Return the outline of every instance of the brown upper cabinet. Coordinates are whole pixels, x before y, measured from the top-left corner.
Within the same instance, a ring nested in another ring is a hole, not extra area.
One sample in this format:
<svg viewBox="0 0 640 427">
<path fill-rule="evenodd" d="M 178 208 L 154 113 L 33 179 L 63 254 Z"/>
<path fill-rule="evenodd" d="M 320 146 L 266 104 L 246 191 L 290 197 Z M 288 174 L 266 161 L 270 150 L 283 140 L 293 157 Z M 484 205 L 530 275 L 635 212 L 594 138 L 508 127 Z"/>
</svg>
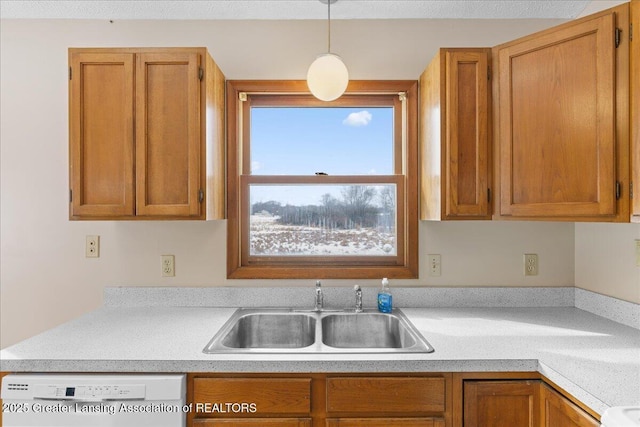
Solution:
<svg viewBox="0 0 640 427">
<path fill-rule="evenodd" d="M 73 48 L 69 50 L 70 172 L 70 219 L 224 219 L 224 76 L 204 48 L 104 48 Z"/>
<path fill-rule="evenodd" d="M 630 41 L 630 9 L 635 21 L 640 23 L 640 0 L 633 0 L 620 6 L 488 49 L 441 49 L 420 78 L 420 219 L 425 220 L 477 219 L 526 219 L 574 221 L 640 222 L 640 98 L 639 94 L 640 49 Z M 633 190 L 632 179 L 638 182 Z"/>
<path fill-rule="evenodd" d="M 420 152 L 423 160 L 421 166 L 420 219 L 425 220 L 458 219 L 491 219 L 489 200 L 490 193 L 489 182 L 489 134 L 490 106 L 489 73 L 490 49 L 440 49 L 420 78 L 420 117 L 419 124 Z"/>
<path fill-rule="evenodd" d="M 494 211 L 497 218 L 543 219 L 581 221 L 629 221 L 630 190 L 629 127 L 629 3 L 618 7 L 495 47 L 492 56 L 497 81 L 493 82 L 494 97 L 495 187 L 498 192 Z"/>
<path fill-rule="evenodd" d="M 631 17 L 633 36 L 630 43 L 631 57 L 631 79 L 630 83 L 631 103 L 631 127 L 632 176 L 633 189 L 632 198 L 632 222 L 640 222 L 640 0 L 634 0 L 630 3 Z"/>
</svg>

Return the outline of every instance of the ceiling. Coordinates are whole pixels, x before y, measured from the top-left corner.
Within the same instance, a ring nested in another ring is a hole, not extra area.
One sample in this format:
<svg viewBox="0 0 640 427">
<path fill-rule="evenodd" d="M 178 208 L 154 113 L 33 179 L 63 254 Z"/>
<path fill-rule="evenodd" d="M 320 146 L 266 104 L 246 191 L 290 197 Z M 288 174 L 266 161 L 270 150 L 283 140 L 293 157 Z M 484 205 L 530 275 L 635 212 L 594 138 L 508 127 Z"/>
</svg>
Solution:
<svg viewBox="0 0 640 427">
<path fill-rule="evenodd" d="M 47 1 L 29 0 L 25 1 L 0 0 L 0 16 L 4 19 L 102 19 L 123 20 L 127 19 L 232 20 L 254 20 L 258 19 L 277 20 L 324 19 L 327 13 L 327 6 L 318 0 L 218 0 L 200 1 L 184 0 L 158 1 L 139 0 L 103 1 L 67 0 Z M 331 6 L 331 19 L 573 19 L 583 13 L 591 1 L 587 0 L 443 0 L 438 1 L 406 0 L 340 0 Z"/>
<path fill-rule="evenodd" d="M 67 47 L 95 47 L 138 46 L 147 47 L 202 46 L 207 48 L 228 79 L 305 79 L 308 67 L 317 55 L 327 51 L 326 5 L 317 0 L 254 0 L 90 1 L 78 0 L 30 1 L 0 0 L 0 17 L 4 20 L 0 28 L 3 57 L 22 57 L 25 52 L 38 52 L 39 57 L 49 55 L 52 63 L 66 57 Z M 500 0 L 428 1 L 412 0 L 339 0 L 332 7 L 331 50 L 342 57 L 349 70 L 350 78 L 378 80 L 417 79 L 440 47 L 491 47 L 582 16 L 615 6 L 628 0 L 540 0 L 522 1 Z"/>
</svg>

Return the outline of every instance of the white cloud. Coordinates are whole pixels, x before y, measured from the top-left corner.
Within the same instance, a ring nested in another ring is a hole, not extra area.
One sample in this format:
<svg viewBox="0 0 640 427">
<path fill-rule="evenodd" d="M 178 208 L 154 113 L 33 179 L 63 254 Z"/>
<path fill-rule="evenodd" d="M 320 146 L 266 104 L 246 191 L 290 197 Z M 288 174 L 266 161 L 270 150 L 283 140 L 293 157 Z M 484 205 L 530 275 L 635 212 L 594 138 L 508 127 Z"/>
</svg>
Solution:
<svg viewBox="0 0 640 427">
<path fill-rule="evenodd" d="M 349 114 L 346 119 L 342 120 L 344 125 L 358 127 L 363 126 L 367 126 L 372 119 L 372 115 L 368 111 L 364 110 L 359 112 Z"/>
<path fill-rule="evenodd" d="M 256 161 L 252 161 L 251 164 L 251 171 L 254 172 L 260 170 L 262 165 L 261 164 L 260 162 Z"/>
</svg>

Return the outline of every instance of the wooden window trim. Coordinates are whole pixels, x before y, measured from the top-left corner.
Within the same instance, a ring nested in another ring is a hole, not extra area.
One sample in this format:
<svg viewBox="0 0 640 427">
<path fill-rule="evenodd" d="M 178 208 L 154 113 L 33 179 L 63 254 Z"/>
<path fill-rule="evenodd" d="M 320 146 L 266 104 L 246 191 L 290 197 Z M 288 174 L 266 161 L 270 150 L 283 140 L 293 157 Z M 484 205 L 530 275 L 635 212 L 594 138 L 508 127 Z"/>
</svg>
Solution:
<svg viewBox="0 0 640 427">
<path fill-rule="evenodd" d="M 242 202 L 249 196 L 244 194 L 241 180 L 268 181 L 276 182 L 283 177 L 251 177 L 242 166 L 250 164 L 247 160 L 248 153 L 242 148 L 242 135 L 249 130 L 241 120 L 241 115 L 246 114 L 247 102 L 240 102 L 240 93 L 275 94 L 279 97 L 289 93 L 298 95 L 309 94 L 305 81 L 237 81 L 229 80 L 227 84 L 227 203 L 228 210 L 227 233 L 227 277 L 231 279 L 358 279 L 387 277 L 392 278 L 418 278 L 418 165 L 417 100 L 418 90 L 416 81 L 351 81 L 345 95 L 329 105 L 336 106 L 352 102 L 350 95 L 383 94 L 397 95 L 401 92 L 406 92 L 406 127 L 403 148 L 396 144 L 394 167 L 396 174 L 392 176 L 348 176 L 352 182 L 362 178 L 364 182 L 381 182 L 394 181 L 399 183 L 398 190 L 404 193 L 399 199 L 405 202 L 397 207 L 399 224 L 401 215 L 404 226 L 402 249 L 398 246 L 399 262 L 381 264 L 376 257 L 366 257 L 366 264 L 355 256 L 351 263 L 345 263 L 343 257 L 336 257 L 335 263 L 327 264 L 327 258 L 322 256 L 322 262 L 306 256 L 303 262 L 272 262 L 268 264 L 252 265 L 246 263 L 247 251 L 241 245 L 243 231 Z M 324 179 L 320 182 L 326 183 L 341 178 L 337 176 L 326 177 L 305 177 L 305 179 Z M 310 103 L 317 102 L 320 107 L 330 104 L 309 99 Z M 403 127 L 397 126 L 395 132 L 402 132 Z M 268 96 L 261 96 L 264 102 L 268 102 Z"/>
</svg>

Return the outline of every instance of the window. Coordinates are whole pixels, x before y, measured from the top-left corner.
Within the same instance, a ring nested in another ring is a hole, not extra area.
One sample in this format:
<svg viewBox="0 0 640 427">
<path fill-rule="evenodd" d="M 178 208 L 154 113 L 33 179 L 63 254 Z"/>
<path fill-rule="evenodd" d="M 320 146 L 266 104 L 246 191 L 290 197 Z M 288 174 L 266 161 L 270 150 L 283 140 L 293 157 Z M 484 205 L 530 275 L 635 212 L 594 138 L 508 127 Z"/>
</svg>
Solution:
<svg viewBox="0 0 640 427">
<path fill-rule="evenodd" d="M 227 160 L 228 254 L 228 278 L 377 278 L 382 277 L 417 278 L 417 99 L 417 83 L 412 81 L 388 82 L 352 82 L 350 90 L 338 100 L 330 102 L 318 101 L 309 94 L 305 82 L 282 82 L 230 81 L 227 88 L 228 134 Z"/>
</svg>

